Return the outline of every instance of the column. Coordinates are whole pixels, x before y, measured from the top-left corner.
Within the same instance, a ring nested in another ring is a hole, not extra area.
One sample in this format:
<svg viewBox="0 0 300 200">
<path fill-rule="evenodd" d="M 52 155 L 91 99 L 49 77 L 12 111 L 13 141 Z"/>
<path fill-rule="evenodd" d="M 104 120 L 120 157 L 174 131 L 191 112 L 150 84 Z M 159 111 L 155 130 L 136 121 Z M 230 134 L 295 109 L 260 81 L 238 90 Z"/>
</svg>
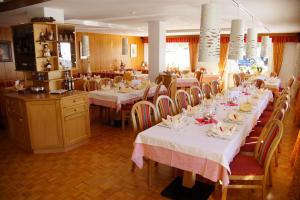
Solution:
<svg viewBox="0 0 300 200">
<path fill-rule="evenodd" d="M 165 60 L 165 48 L 166 43 L 165 28 L 165 23 L 160 21 L 152 21 L 148 23 L 149 47 L 149 58 L 148 56 L 149 62 L 149 79 L 152 81 L 156 80 L 155 79 L 159 74 L 159 73 L 164 71 L 166 67 Z"/>
</svg>

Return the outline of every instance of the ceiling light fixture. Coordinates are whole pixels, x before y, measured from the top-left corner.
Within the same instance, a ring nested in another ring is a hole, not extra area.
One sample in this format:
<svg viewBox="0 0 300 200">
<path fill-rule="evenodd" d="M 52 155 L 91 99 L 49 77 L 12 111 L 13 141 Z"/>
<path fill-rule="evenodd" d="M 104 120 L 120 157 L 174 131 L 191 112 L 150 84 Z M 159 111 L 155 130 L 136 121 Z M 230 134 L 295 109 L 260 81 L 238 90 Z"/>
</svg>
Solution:
<svg viewBox="0 0 300 200">
<path fill-rule="evenodd" d="M 257 56 L 257 32 L 255 28 L 248 28 L 247 32 L 247 36 L 246 53 L 246 57 L 249 58 L 256 58 Z"/>
<path fill-rule="evenodd" d="M 243 20 L 239 19 L 234 19 L 236 20 L 232 20 L 231 25 L 230 41 L 229 46 L 229 52 L 228 59 L 236 60 L 241 59 L 243 58 L 244 52 L 244 24 Z"/>
</svg>

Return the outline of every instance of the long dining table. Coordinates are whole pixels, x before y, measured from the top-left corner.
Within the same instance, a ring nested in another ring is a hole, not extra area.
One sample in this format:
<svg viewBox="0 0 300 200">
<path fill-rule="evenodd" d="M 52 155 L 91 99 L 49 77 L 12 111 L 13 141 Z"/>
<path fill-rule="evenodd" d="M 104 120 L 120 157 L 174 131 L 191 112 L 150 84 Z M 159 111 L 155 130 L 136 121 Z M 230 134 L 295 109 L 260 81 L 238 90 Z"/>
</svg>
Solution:
<svg viewBox="0 0 300 200">
<path fill-rule="evenodd" d="M 126 92 L 122 92 L 116 88 L 110 88 L 112 89 L 107 89 L 90 91 L 88 96 L 89 98 L 89 103 L 92 104 L 115 109 L 118 111 L 121 109 L 123 103 L 124 104 L 134 102 L 134 101 L 139 100 L 143 97 L 144 91 L 145 89 L 138 90 L 134 89 L 129 90 L 131 91 Z M 153 97 L 156 89 L 157 85 L 152 85 L 149 90 L 148 97 Z M 162 85 L 160 89 L 160 94 L 163 94 L 167 92 L 166 86 Z"/>
<path fill-rule="evenodd" d="M 165 127 L 158 124 L 139 133 L 136 138 L 134 144 L 134 148 L 131 159 L 139 168 L 143 168 L 143 157 L 162 164 L 180 169 L 190 173 L 198 174 L 214 182 L 222 181 L 225 185 L 229 184 L 230 167 L 230 163 L 238 152 L 240 148 L 244 143 L 246 138 L 250 133 L 263 111 L 267 106 L 269 102 L 273 100 L 272 92 L 268 90 L 263 90 L 258 97 L 256 92 L 246 93 L 237 90 L 232 92 L 238 94 L 238 104 L 245 102 L 251 102 L 253 109 L 249 112 L 241 112 L 239 111 L 238 106 L 229 106 L 221 100 L 216 100 L 215 105 L 215 114 L 214 118 L 218 121 L 225 121 L 229 112 L 239 112 L 244 118 L 242 122 L 234 124 L 236 127 L 231 136 L 225 138 L 213 137 L 208 134 L 212 126 L 211 124 L 205 125 L 197 123 L 194 116 L 190 117 L 186 116 L 187 122 L 179 129 Z M 204 112 L 210 106 L 202 106 L 199 112 Z M 193 187 L 188 185 L 188 187 Z"/>
</svg>

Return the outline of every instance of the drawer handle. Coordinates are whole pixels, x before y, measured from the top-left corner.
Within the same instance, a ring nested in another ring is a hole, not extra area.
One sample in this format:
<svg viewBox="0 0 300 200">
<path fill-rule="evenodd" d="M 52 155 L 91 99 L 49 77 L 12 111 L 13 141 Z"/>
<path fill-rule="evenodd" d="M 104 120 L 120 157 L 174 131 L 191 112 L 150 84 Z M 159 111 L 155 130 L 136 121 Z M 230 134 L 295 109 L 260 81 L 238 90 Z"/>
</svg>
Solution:
<svg viewBox="0 0 300 200">
<path fill-rule="evenodd" d="M 78 109 L 74 109 L 74 112 L 78 111 L 76 110 Z"/>
<path fill-rule="evenodd" d="M 73 102 L 74 103 L 77 101 L 74 99 Z"/>
<path fill-rule="evenodd" d="M 19 117 L 18 119 L 21 123 L 23 120 L 23 118 Z"/>
</svg>

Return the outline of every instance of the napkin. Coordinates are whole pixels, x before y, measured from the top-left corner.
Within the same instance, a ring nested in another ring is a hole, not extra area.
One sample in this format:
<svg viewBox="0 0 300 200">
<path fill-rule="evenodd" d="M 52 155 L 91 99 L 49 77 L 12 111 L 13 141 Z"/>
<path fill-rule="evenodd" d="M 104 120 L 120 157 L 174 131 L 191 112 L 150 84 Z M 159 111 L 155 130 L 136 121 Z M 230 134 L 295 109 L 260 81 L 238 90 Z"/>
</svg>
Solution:
<svg viewBox="0 0 300 200">
<path fill-rule="evenodd" d="M 110 90 L 112 88 L 108 85 L 104 85 L 106 86 L 101 86 L 101 89 L 104 90 Z"/>
<path fill-rule="evenodd" d="M 207 118 L 203 117 L 205 118 L 196 118 L 196 121 L 199 122 L 200 125 L 213 124 L 218 122 L 218 121 L 212 118 Z"/>
<path fill-rule="evenodd" d="M 241 92 L 246 96 L 251 95 L 251 93 L 247 92 Z"/>
<path fill-rule="evenodd" d="M 239 106 L 239 104 L 232 102 L 228 101 L 227 103 L 221 103 L 222 105 L 229 106 Z"/>
<path fill-rule="evenodd" d="M 240 111 L 246 112 L 250 112 L 252 109 L 252 104 L 248 102 L 241 104 L 240 107 Z"/>
<path fill-rule="evenodd" d="M 216 125 L 211 128 L 211 130 L 214 134 L 216 136 L 231 136 L 233 133 L 235 129 L 235 125 L 234 124 L 230 124 L 226 123 L 218 122 Z"/>
<path fill-rule="evenodd" d="M 131 92 L 131 88 L 128 88 L 124 87 L 120 89 L 120 92 L 123 93 L 127 93 Z"/>
<path fill-rule="evenodd" d="M 229 113 L 227 117 L 230 121 L 239 122 L 243 121 L 243 116 L 237 112 L 233 112 Z"/>
<path fill-rule="evenodd" d="M 165 126 L 170 128 L 175 127 L 173 128 L 179 127 L 182 123 L 182 118 L 179 116 L 178 115 L 174 116 L 169 116 L 168 114 L 167 119 L 162 118 L 164 119 L 162 119 L 162 124 Z"/>
<path fill-rule="evenodd" d="M 188 104 L 187 109 L 184 109 L 183 107 L 183 113 L 188 114 L 186 115 L 192 116 L 198 111 L 198 107 L 193 107 L 189 105 Z"/>
</svg>

